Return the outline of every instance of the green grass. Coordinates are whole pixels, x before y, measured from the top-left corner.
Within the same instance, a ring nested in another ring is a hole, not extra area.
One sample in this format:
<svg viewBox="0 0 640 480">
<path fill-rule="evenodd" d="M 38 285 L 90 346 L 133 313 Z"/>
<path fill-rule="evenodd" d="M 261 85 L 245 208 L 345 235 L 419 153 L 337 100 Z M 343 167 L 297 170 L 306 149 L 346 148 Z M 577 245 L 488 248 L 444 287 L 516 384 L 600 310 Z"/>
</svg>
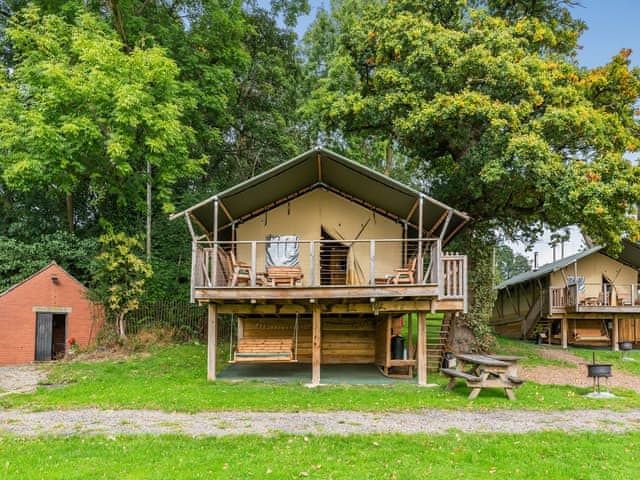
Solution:
<svg viewBox="0 0 640 480">
<path fill-rule="evenodd" d="M 603 363 L 612 364 L 612 369 L 614 376 L 616 371 L 624 371 L 636 375 L 640 375 L 640 351 L 631 351 L 626 354 L 627 358 L 634 359 L 623 361 L 621 352 L 614 352 L 610 350 L 598 349 L 591 349 L 573 348 L 569 350 L 574 354 L 584 359 L 589 363 L 592 363 L 593 357 L 593 353 L 595 353 L 597 363 Z"/>
<path fill-rule="evenodd" d="M 640 408 L 640 393 L 624 390 L 612 390 L 621 398 L 605 401 L 582 398 L 590 389 L 564 386 L 542 385 L 528 382 L 517 391 L 517 401 L 509 402 L 501 389 L 485 389 L 476 400 L 470 401 L 466 398 L 470 390 L 461 383 L 451 392 L 444 392 L 445 379 L 439 375 L 430 375 L 429 381 L 438 382 L 440 386 L 433 388 L 420 388 L 413 384 L 397 384 L 390 386 L 335 385 L 311 389 L 299 384 L 282 384 L 255 382 L 206 381 L 206 347 L 201 345 L 177 345 L 153 348 L 150 355 L 114 361 L 61 363 L 51 367 L 50 379 L 55 388 L 43 386 L 33 393 L 8 395 L 0 398 L 0 407 L 40 410 L 94 407 L 106 409 L 145 408 L 187 412 L 230 410 L 275 411 L 331 411 L 338 410 L 377 411 L 413 411 L 425 408 L 444 408 L 561 410 L 581 408 Z"/>
<path fill-rule="evenodd" d="M 511 479 L 597 479 L 634 478 L 637 472 L 636 452 L 640 449 L 640 432 L 624 434 L 590 433 L 569 434 L 558 432 L 519 434 L 464 434 L 453 432 L 445 435 L 430 436 L 424 435 L 286 436 L 265 437 L 245 436 L 214 438 L 192 438 L 184 436 L 51 437 L 21 438 L 10 436 L 0 437 L 0 479 L 74 479 L 97 478 L 130 479 L 206 478 L 227 479 L 265 478 L 282 479 L 314 478 L 319 479 L 413 479 L 436 478 Z"/>
<path fill-rule="evenodd" d="M 524 356 L 527 359 L 521 364 L 535 366 L 554 366 L 574 368 L 578 367 L 574 363 L 558 360 L 550 359 L 540 356 L 541 349 L 555 348 L 560 349 L 560 347 L 550 347 L 546 345 L 537 345 L 533 343 L 525 342 L 505 337 L 497 337 L 498 349 L 500 353 Z"/>
</svg>

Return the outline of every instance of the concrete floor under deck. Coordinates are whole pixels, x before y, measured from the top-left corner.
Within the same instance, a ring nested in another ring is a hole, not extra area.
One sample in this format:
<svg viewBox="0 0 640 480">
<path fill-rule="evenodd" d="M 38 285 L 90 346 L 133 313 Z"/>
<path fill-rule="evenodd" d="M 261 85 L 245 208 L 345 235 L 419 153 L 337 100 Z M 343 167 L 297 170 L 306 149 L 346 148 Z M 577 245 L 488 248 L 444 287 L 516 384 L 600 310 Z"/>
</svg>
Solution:
<svg viewBox="0 0 640 480">
<path fill-rule="evenodd" d="M 217 378 L 221 380 L 274 382 L 279 383 L 311 383 L 311 364 L 305 363 L 295 363 L 240 363 L 230 364 L 217 374 Z M 384 385 L 402 383 L 416 384 L 416 379 L 406 379 L 390 378 L 383 375 L 374 364 L 341 364 L 337 365 L 321 365 L 320 384 L 365 385 Z"/>
</svg>

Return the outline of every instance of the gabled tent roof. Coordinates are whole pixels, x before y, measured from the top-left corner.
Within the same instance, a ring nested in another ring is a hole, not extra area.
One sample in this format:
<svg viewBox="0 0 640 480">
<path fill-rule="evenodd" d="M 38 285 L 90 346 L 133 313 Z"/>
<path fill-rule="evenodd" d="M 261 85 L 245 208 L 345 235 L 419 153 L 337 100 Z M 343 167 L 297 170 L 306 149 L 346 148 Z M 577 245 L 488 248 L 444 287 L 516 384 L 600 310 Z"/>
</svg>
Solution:
<svg viewBox="0 0 640 480">
<path fill-rule="evenodd" d="M 622 251 L 617 258 L 607 254 L 603 246 L 596 246 L 554 262 L 541 266 L 538 270 L 525 272 L 515 276 L 503 282 L 496 287 L 498 290 L 521 283 L 525 283 L 538 278 L 542 277 L 559 270 L 577 261 L 594 253 L 599 252 L 623 263 L 633 268 L 640 269 L 640 246 L 636 243 L 623 239 L 622 243 L 623 247 Z"/>
<path fill-rule="evenodd" d="M 555 262 L 549 263 L 534 271 L 523 272 L 503 282 L 496 287 L 498 290 L 521 283 L 525 283 L 538 278 L 542 277 L 559 270 L 579 260 L 603 249 L 602 245 L 594 247 L 564 258 Z"/>
<path fill-rule="evenodd" d="M 321 147 L 316 147 L 278 166 L 209 198 L 179 213 L 172 215 L 171 219 L 188 215 L 192 218 L 208 233 L 212 233 L 214 218 L 214 201 L 219 203 L 218 228 L 222 229 L 232 223 L 240 223 L 317 188 L 325 188 L 398 221 L 405 221 L 417 228 L 419 224 L 419 199 L 423 198 L 423 230 L 434 236 L 441 236 L 446 244 L 470 219 L 467 215 L 367 167 Z"/>
</svg>

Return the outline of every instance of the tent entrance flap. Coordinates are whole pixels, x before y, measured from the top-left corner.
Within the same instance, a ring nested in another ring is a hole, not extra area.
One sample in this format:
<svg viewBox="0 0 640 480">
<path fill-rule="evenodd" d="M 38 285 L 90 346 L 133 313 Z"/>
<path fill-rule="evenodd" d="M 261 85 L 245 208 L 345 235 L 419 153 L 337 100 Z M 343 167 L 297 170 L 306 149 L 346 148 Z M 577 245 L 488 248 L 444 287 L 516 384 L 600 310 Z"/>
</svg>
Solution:
<svg viewBox="0 0 640 480">
<path fill-rule="evenodd" d="M 337 241 L 328 243 L 323 242 L 320 247 L 320 275 L 321 285 L 347 285 L 347 259 L 350 248 L 346 245 Z M 330 235 L 322 227 L 321 236 L 322 240 L 328 240 L 335 241 L 337 239 Z"/>
<path fill-rule="evenodd" d="M 322 225 L 321 230 L 322 240 L 338 240 L 335 244 L 334 250 L 328 250 L 327 254 L 331 260 L 327 260 L 328 268 L 333 264 L 336 269 L 339 268 L 345 273 L 340 277 L 342 280 L 342 285 L 361 285 L 365 284 L 365 274 L 356 256 L 354 246 L 354 242 L 344 242 L 344 236 L 336 229 L 326 225 Z M 354 240 L 357 240 L 368 223 L 367 221 Z M 323 245 L 325 249 L 331 245 L 329 244 Z M 333 281 L 338 278 L 329 276 Z M 322 279 L 322 266 L 321 262 L 321 279 Z M 321 261 L 322 263 L 322 250 L 321 252 Z M 333 283 L 327 283 L 328 286 Z"/>
</svg>

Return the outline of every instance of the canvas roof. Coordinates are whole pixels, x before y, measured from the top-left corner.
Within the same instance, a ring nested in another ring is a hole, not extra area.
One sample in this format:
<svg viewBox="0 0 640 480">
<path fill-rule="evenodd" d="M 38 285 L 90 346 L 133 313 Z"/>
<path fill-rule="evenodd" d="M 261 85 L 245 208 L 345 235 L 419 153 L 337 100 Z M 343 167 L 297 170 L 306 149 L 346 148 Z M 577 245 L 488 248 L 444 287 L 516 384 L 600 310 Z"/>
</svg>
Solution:
<svg viewBox="0 0 640 480">
<path fill-rule="evenodd" d="M 636 268 L 640 268 L 640 246 L 638 243 L 623 239 L 623 248 L 621 253 L 619 257 L 619 260 L 628 265 Z"/>
<path fill-rule="evenodd" d="M 527 282 L 542 277 L 559 270 L 579 260 L 603 249 L 602 245 L 594 247 L 564 258 L 555 262 L 552 262 L 542 266 L 536 270 L 521 273 L 503 282 L 495 288 L 500 290 L 513 285 Z"/>
<path fill-rule="evenodd" d="M 518 284 L 527 282 L 542 277 L 566 267 L 575 262 L 596 252 L 600 252 L 636 269 L 640 268 L 640 246 L 636 243 L 623 239 L 623 250 L 617 258 L 607 254 L 603 246 L 597 246 L 585 250 L 551 263 L 541 266 L 538 270 L 525 272 L 515 276 L 499 284 L 496 289 L 501 289 Z"/>
<path fill-rule="evenodd" d="M 214 220 L 214 202 L 218 200 L 219 206 L 218 224 L 219 230 L 235 222 L 239 223 L 317 188 L 325 188 L 383 214 L 400 221 L 405 221 L 417 228 L 419 224 L 419 198 L 423 198 L 423 229 L 434 236 L 441 236 L 445 242 L 451 239 L 470 219 L 467 215 L 367 167 L 321 147 L 316 147 L 276 167 L 213 196 L 179 213 L 172 215 L 171 219 L 188 214 L 208 233 L 212 232 Z"/>
</svg>

